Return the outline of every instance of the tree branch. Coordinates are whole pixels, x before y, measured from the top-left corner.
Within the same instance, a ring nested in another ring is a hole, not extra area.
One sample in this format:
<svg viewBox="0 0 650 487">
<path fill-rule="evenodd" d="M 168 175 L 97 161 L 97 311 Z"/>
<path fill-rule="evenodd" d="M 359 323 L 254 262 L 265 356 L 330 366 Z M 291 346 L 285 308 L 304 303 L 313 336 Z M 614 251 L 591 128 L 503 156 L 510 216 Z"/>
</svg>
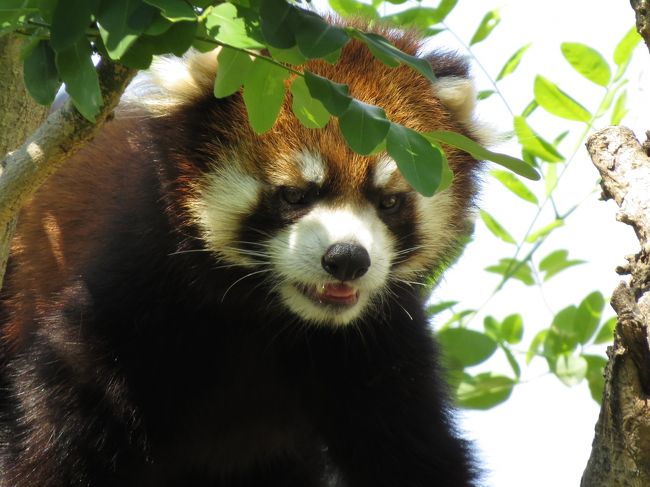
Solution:
<svg viewBox="0 0 650 487">
<path fill-rule="evenodd" d="M 69 100 L 58 110 L 52 113 L 33 135 L 29 137 L 22 146 L 7 155 L 0 165 L 0 242 L 10 242 L 13 223 L 19 211 L 45 180 L 71 155 L 95 135 L 104 122 L 111 116 L 125 88 L 134 76 L 136 71 L 103 59 L 98 69 L 103 106 L 94 124 L 81 116 Z M 9 249 L 0 245 L 0 287 L 1 285 Z"/>
<path fill-rule="evenodd" d="M 616 219 L 633 226 L 642 248 L 636 255 L 627 257 L 628 262 L 620 272 L 632 275 L 629 284 L 622 282 L 613 293 L 611 303 L 618 316 L 614 344 L 608 350 L 609 362 L 605 371 L 605 387 L 602 406 L 595 432 L 591 455 L 581 482 L 582 487 L 600 487 L 645 486 L 650 485 L 650 369 L 650 344 L 648 330 L 650 311 L 649 273 L 650 239 L 650 159 L 631 131 L 621 127 L 609 127 L 591 136 L 587 143 L 587 148 L 602 177 L 603 197 L 615 200 L 619 207 Z"/>
</svg>

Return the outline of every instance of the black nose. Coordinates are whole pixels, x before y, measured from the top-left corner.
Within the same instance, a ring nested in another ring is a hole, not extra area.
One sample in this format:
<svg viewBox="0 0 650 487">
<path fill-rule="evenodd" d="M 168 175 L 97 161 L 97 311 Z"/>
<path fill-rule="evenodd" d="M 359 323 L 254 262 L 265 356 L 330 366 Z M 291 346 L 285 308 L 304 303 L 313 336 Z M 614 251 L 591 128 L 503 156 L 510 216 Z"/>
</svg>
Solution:
<svg viewBox="0 0 650 487">
<path fill-rule="evenodd" d="M 364 275 L 367 271 L 371 263 L 369 255 L 365 248 L 357 244 L 343 243 L 336 243 L 329 247 L 322 257 L 322 267 L 331 275 L 341 281 L 353 280 Z"/>
</svg>

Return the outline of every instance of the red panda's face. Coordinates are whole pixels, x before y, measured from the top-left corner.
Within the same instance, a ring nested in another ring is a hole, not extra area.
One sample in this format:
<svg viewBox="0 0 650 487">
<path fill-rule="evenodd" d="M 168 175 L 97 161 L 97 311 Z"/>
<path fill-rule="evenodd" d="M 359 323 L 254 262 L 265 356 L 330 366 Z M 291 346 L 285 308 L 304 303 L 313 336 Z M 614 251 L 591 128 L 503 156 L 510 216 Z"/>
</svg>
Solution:
<svg viewBox="0 0 650 487">
<path fill-rule="evenodd" d="M 342 326 L 361 318 L 380 300 L 390 300 L 396 286 L 421 285 L 432 270 L 449 259 L 456 241 L 465 232 L 475 190 L 473 182 L 477 164 L 467 155 L 451 150 L 447 153 L 455 178 L 451 187 L 429 198 L 417 194 L 399 173 L 395 162 L 385 153 L 363 157 L 351 151 L 340 134 L 335 118 L 323 129 L 314 130 L 303 127 L 292 113 L 288 96 L 273 130 L 261 135 L 254 134 L 248 124 L 240 94 L 218 103 L 211 96 L 211 85 L 201 86 L 215 74 L 201 65 L 202 56 L 184 64 L 190 73 L 169 91 L 181 101 L 198 97 L 211 107 L 199 112 L 211 116 L 202 126 L 204 144 L 198 152 L 208 156 L 201 169 L 180 169 L 179 185 L 191 188 L 183 193 L 183 208 L 220 265 L 242 267 L 247 273 L 241 284 L 249 277 L 261 278 L 267 285 L 267 298 L 307 322 Z M 352 96 L 384 108 L 390 119 L 416 130 L 456 130 L 475 135 L 473 121 L 474 92 L 462 62 L 447 54 L 432 58 L 433 70 L 443 74 L 435 86 L 406 67 L 392 69 L 378 62 L 360 43 L 349 43 L 336 66 L 312 62 L 307 68 L 349 86 Z M 414 52 L 417 46 L 412 38 L 393 39 L 399 47 Z M 181 164 L 190 164 L 181 156 Z M 238 283 L 232 283 L 234 293 Z"/>
</svg>

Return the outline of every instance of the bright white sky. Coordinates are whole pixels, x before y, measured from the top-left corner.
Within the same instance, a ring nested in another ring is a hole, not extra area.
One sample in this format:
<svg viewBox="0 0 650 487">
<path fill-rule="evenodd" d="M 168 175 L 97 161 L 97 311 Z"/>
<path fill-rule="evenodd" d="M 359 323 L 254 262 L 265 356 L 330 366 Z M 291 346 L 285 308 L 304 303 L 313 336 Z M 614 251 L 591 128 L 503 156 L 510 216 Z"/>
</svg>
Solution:
<svg viewBox="0 0 650 487">
<path fill-rule="evenodd" d="M 487 474 L 486 487 L 577 487 L 589 455 L 599 408 L 591 399 L 586 383 L 569 389 L 552 376 L 544 375 L 546 364 L 538 358 L 524 372 L 525 385 L 518 386 L 505 404 L 492 410 L 462 413 L 462 426 L 467 436 L 475 440 Z M 628 2 L 605 0 L 513 0 L 508 2 L 459 0 L 459 5 L 447 20 L 448 25 L 465 43 L 469 40 L 485 12 L 492 8 L 501 7 L 501 23 L 486 42 L 474 46 L 475 54 L 493 78 L 515 50 L 528 42 L 533 43 L 517 72 L 499 84 L 514 112 L 520 113 L 532 98 L 534 75 L 541 74 L 553 81 L 592 111 L 602 96 L 598 88 L 579 76 L 562 57 L 559 46 L 562 41 L 582 42 L 594 47 L 610 61 L 615 44 L 634 23 L 634 14 Z M 514 282 L 485 310 L 499 319 L 513 312 L 523 313 L 526 332 L 522 346 L 526 348 L 537 331 L 549 325 L 553 313 L 571 304 L 578 304 L 591 290 L 598 289 L 607 297 L 620 279 L 613 269 L 623 262 L 624 255 L 636 252 L 637 244 L 630 228 L 615 221 L 615 204 L 600 202 L 594 194 L 540 250 L 540 258 L 561 247 L 569 250 L 569 257 L 587 260 L 588 264 L 572 268 L 552 279 L 542 295 L 539 290 Z M 447 273 L 445 280 L 434 296 L 436 300 L 456 299 L 466 307 L 478 307 L 498 282 L 481 269 L 512 253 L 509 245 L 499 242 L 479 222 L 474 240 L 457 266 Z M 512 196 L 497 182 L 489 178 L 480 205 L 499 219 L 514 236 L 523 235 L 534 212 L 532 206 Z M 642 44 L 636 52 L 629 74 L 628 116 L 622 123 L 634 129 L 640 138 L 650 126 L 647 111 L 649 96 L 643 89 L 650 75 L 650 57 Z M 561 185 L 558 198 L 561 211 L 591 190 L 598 176 L 585 150 L 581 149 Z M 494 96 L 479 106 L 482 117 L 504 130 L 511 130 L 511 117 Z M 568 128 L 583 129 L 576 124 L 536 113 L 532 119 L 535 128 L 549 139 Z M 435 37 L 431 44 L 458 48 L 458 41 L 446 33 Z M 473 69 L 481 89 L 489 88 L 479 68 Z M 575 139 L 562 146 L 561 151 L 566 154 L 576 145 Z M 492 366 L 508 374 L 508 365 L 492 361 Z M 515 145 L 499 149 L 518 155 Z M 530 186 L 543 193 L 543 183 Z M 436 6 L 438 2 L 425 0 L 424 5 Z M 608 305 L 606 316 L 614 315 Z M 482 326 L 482 317 L 473 326 Z"/>
</svg>

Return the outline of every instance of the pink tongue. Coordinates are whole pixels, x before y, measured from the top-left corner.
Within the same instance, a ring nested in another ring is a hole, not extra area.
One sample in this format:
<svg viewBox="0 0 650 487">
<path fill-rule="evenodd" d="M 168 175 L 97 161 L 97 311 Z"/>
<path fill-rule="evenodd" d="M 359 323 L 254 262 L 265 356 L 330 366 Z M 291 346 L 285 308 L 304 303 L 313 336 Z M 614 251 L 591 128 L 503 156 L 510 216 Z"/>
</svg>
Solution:
<svg viewBox="0 0 650 487">
<path fill-rule="evenodd" d="M 334 284 L 326 284 L 323 291 L 323 295 L 330 297 L 337 298 L 348 298 L 355 297 L 356 293 L 355 289 L 350 286 L 346 284 L 340 283 L 336 283 Z"/>
</svg>

